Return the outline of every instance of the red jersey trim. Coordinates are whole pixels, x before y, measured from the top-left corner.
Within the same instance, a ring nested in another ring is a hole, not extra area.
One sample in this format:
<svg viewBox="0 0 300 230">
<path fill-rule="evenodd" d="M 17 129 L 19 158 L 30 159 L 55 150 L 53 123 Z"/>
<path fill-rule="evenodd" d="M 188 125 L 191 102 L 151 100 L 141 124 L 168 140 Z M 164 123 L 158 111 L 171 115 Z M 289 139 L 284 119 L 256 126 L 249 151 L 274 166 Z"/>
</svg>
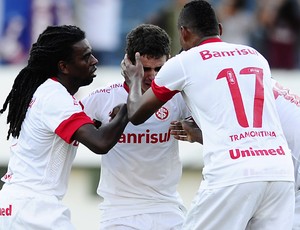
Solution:
<svg viewBox="0 0 300 230">
<path fill-rule="evenodd" d="M 72 137 L 75 132 L 79 128 L 83 125 L 86 124 L 94 124 L 94 123 L 84 112 L 80 112 L 72 115 L 67 119 L 65 120 L 56 128 L 55 133 L 59 136 L 65 141 L 69 144 L 71 144 L 73 140 L 72 141 Z"/>
<path fill-rule="evenodd" d="M 125 81 L 124 80 L 123 86 L 124 88 L 127 92 L 128 94 L 129 92 L 129 87 Z"/>
<path fill-rule="evenodd" d="M 179 92 L 180 91 L 176 90 L 172 91 L 167 88 L 164 86 L 159 86 L 153 81 L 152 80 L 151 87 L 155 95 L 160 101 L 165 102 L 166 102 L 172 98 L 175 94 Z"/>
<path fill-rule="evenodd" d="M 208 39 L 207 39 L 201 42 L 199 45 L 201 45 L 214 42 L 221 42 L 223 41 L 219 38 L 210 38 Z"/>
<path fill-rule="evenodd" d="M 58 79 L 55 77 L 51 77 L 50 79 L 54 81 L 58 82 Z"/>
</svg>

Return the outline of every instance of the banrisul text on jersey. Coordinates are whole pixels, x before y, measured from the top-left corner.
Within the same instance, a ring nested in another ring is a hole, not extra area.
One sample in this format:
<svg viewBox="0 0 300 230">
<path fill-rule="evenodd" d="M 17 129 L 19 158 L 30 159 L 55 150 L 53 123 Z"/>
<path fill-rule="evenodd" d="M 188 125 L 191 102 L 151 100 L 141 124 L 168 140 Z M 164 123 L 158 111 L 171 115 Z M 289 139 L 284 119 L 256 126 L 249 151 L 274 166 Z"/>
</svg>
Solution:
<svg viewBox="0 0 300 230">
<path fill-rule="evenodd" d="M 124 133 L 122 134 L 120 139 L 119 139 L 118 143 L 151 143 L 151 144 L 168 142 L 170 139 L 170 129 L 168 132 L 162 133 L 150 133 L 150 131 L 149 129 L 145 129 L 147 130 L 143 133 Z"/>
<path fill-rule="evenodd" d="M 258 55 L 258 53 L 255 49 L 247 48 L 241 49 L 235 48 L 234 50 L 222 51 L 216 51 L 206 50 L 200 51 L 200 54 L 203 60 L 207 60 L 212 58 L 229 57 L 235 56 L 252 55 Z"/>
</svg>

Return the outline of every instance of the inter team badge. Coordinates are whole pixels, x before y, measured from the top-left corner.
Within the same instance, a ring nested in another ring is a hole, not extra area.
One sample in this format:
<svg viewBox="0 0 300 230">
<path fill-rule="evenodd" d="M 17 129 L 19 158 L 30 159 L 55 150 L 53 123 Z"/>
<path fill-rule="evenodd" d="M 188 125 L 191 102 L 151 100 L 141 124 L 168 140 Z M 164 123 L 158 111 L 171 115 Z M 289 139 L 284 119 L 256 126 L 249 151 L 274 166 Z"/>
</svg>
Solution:
<svg viewBox="0 0 300 230">
<path fill-rule="evenodd" d="M 155 111 L 155 115 L 158 120 L 162 120 L 162 121 L 167 119 L 169 116 L 169 112 L 167 108 L 165 107 L 161 107 L 156 113 Z"/>
</svg>

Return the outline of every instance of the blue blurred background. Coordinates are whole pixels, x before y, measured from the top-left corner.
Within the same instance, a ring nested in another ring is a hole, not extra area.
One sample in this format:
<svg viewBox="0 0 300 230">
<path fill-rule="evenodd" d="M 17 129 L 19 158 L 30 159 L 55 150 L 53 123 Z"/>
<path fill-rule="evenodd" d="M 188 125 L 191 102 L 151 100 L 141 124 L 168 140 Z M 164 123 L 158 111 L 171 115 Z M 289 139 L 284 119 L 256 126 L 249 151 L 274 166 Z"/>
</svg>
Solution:
<svg viewBox="0 0 300 230">
<path fill-rule="evenodd" d="M 72 24 L 79 26 L 85 31 L 101 66 L 115 66 L 119 64 L 124 54 L 124 49 L 126 34 L 137 25 L 143 23 L 151 23 L 159 25 L 167 31 L 172 39 L 172 54 L 176 54 L 179 50 L 178 38 L 176 23 L 179 11 L 188 0 L 67 0 L 0 0 L 0 65 L 21 64 L 27 61 L 30 47 L 47 25 Z M 299 69 L 300 19 L 299 0 L 210 0 L 218 15 L 220 21 L 224 27 L 224 33 L 222 37 L 224 41 L 241 43 L 251 45 L 259 51 L 269 60 L 271 68 L 288 69 Z"/>
</svg>

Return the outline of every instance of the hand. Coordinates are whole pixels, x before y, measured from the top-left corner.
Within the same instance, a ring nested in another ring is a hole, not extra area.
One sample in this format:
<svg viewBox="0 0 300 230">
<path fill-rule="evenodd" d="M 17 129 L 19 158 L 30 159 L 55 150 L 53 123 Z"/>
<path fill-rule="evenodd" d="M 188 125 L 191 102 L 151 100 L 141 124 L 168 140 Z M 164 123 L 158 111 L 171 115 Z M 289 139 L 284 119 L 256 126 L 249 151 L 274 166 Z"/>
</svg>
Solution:
<svg viewBox="0 0 300 230">
<path fill-rule="evenodd" d="M 171 122 L 170 130 L 170 134 L 174 136 L 174 138 L 178 140 L 192 142 L 190 143 L 197 142 L 203 144 L 202 133 L 202 132 L 195 122 L 192 117 L 189 117 L 189 118 L 179 121 L 175 121 Z"/>
<path fill-rule="evenodd" d="M 111 112 L 109 114 L 109 118 L 110 116 L 109 122 L 113 120 L 115 117 L 120 111 L 120 109 L 122 113 L 124 111 L 122 110 L 127 110 L 127 105 L 125 104 L 120 104 L 116 106 L 115 106 Z"/>
<path fill-rule="evenodd" d="M 130 61 L 127 54 L 125 54 L 125 56 L 121 63 L 121 74 L 124 76 L 125 80 L 125 81 L 128 85 L 130 87 L 132 83 L 132 81 L 138 80 L 142 80 L 144 73 L 143 66 L 140 60 L 140 54 L 137 52 L 135 55 L 135 65 Z"/>
<path fill-rule="evenodd" d="M 94 119 L 93 120 L 94 124 L 97 129 L 100 127 L 101 127 L 102 123 L 101 121 Z"/>
</svg>

